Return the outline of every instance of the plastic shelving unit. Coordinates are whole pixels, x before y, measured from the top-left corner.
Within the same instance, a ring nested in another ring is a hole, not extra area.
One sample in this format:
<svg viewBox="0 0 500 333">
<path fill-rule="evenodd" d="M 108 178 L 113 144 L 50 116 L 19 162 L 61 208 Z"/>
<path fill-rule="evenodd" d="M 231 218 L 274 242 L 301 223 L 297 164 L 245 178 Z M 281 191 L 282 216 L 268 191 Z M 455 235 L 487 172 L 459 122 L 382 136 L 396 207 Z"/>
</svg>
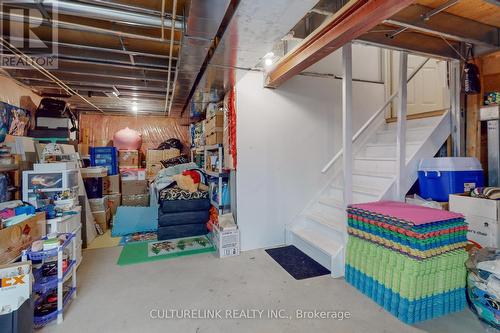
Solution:
<svg viewBox="0 0 500 333">
<path fill-rule="evenodd" d="M 37 328 L 44 326 L 55 319 L 59 325 L 63 320 L 63 313 L 70 300 L 76 298 L 76 271 L 77 253 L 76 234 L 79 229 L 71 233 L 58 234 L 58 236 L 63 235 L 67 236 L 66 241 L 54 249 L 34 252 L 30 250 L 23 251 L 22 261 L 30 260 L 37 261 L 43 261 L 57 256 L 57 275 L 46 277 L 42 276 L 41 268 L 32 270 L 35 281 L 32 290 L 40 295 L 39 300 L 34 304 L 39 305 L 48 294 L 53 290 L 57 290 L 57 310 L 43 316 L 34 316 L 34 326 Z M 63 258 L 64 250 L 70 246 L 72 247 L 66 270 L 63 271 Z M 64 292 L 64 284 L 71 278 L 71 287 Z M 41 239 L 46 240 L 47 236 Z"/>
</svg>

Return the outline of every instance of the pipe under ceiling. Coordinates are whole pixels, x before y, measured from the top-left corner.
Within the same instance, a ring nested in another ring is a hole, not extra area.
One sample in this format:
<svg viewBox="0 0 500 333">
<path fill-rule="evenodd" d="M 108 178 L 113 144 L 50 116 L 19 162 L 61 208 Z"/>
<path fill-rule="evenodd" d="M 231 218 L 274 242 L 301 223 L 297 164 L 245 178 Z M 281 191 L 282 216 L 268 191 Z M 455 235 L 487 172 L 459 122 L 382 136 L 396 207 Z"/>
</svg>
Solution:
<svg viewBox="0 0 500 333">
<path fill-rule="evenodd" d="M 57 13 L 87 18 L 99 19 L 133 25 L 140 25 L 161 28 L 162 26 L 162 18 L 158 16 L 110 8 L 76 1 L 58 0 L 44 0 L 40 1 L 36 0 L 30 0 L 35 5 L 49 5 L 54 7 L 57 11 Z M 183 29 L 183 23 L 179 20 L 175 20 L 175 29 Z M 165 27 L 171 28 L 172 24 L 169 19 L 165 22 Z"/>
</svg>

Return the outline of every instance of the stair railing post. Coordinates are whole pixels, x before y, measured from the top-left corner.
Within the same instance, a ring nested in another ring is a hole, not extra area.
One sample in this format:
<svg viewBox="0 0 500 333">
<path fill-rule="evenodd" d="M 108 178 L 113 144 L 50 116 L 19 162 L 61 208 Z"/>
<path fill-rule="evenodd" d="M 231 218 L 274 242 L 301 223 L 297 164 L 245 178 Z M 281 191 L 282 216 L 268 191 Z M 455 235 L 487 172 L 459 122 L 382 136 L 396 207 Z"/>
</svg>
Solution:
<svg viewBox="0 0 500 333">
<path fill-rule="evenodd" d="M 407 111 L 407 76 L 408 54 L 405 52 L 400 52 L 399 71 L 399 97 L 398 102 L 397 125 L 397 135 L 396 142 L 397 146 L 396 163 L 397 163 L 396 170 L 397 175 L 396 186 L 397 198 L 403 202 L 405 199 L 405 194 L 403 188 L 403 183 L 406 176 L 405 174 L 406 166 L 406 133 Z"/>
<path fill-rule="evenodd" d="M 352 44 L 349 42 L 343 46 L 342 51 L 343 68 L 342 91 L 342 106 L 343 138 L 343 175 L 344 177 L 343 200 L 345 208 L 352 203 L 352 167 L 353 163 L 352 144 L 353 133 L 352 132 Z"/>
</svg>

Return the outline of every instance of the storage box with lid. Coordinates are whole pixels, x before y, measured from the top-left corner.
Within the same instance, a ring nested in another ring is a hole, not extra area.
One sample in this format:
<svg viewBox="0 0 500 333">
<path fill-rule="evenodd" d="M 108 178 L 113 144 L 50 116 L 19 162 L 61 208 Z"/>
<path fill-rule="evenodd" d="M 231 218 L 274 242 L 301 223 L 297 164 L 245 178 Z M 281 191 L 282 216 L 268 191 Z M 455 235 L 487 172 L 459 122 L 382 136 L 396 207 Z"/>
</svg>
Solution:
<svg viewBox="0 0 500 333">
<path fill-rule="evenodd" d="M 117 148 L 113 147 L 90 147 L 90 157 L 92 166 L 105 166 L 108 170 L 108 175 L 114 175 L 118 173 L 118 152 Z"/>
<path fill-rule="evenodd" d="M 78 170 L 59 170 L 55 171 L 23 171 L 23 177 L 22 181 L 23 185 L 23 200 L 28 202 L 28 197 L 30 193 L 45 192 L 53 192 L 69 190 L 78 187 Z"/>
<path fill-rule="evenodd" d="M 419 166 L 418 173 L 420 192 L 420 196 L 426 199 L 431 199 L 443 202 L 447 201 L 450 194 L 469 192 L 475 188 L 484 186 L 484 179 L 483 170 L 480 163 L 476 158 L 462 157 L 445 157 L 439 158 L 422 159 Z"/>
<path fill-rule="evenodd" d="M 146 180 L 146 169 L 134 168 L 120 168 L 120 174 L 122 181 L 133 180 Z"/>
<path fill-rule="evenodd" d="M 499 229 L 500 217 L 500 200 L 493 200 L 489 199 L 472 197 L 468 194 L 457 194 L 455 195 L 450 195 L 450 199 L 449 203 L 450 211 L 463 214 L 468 225 L 468 232 L 467 236 L 468 240 L 481 246 L 482 247 L 489 247 L 498 248 L 500 245 L 500 233 Z"/>
</svg>

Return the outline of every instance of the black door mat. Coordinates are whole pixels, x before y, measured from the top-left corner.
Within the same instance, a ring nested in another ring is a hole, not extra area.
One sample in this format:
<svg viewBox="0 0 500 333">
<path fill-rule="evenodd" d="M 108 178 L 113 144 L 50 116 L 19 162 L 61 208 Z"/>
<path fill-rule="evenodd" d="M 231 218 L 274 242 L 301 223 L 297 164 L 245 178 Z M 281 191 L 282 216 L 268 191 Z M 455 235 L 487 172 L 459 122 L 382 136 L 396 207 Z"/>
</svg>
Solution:
<svg viewBox="0 0 500 333">
<path fill-rule="evenodd" d="M 297 280 L 305 279 L 320 276 L 327 275 L 331 273 L 330 271 L 321 265 L 294 246 L 292 245 L 282 247 L 264 250 L 293 277 Z"/>
</svg>

